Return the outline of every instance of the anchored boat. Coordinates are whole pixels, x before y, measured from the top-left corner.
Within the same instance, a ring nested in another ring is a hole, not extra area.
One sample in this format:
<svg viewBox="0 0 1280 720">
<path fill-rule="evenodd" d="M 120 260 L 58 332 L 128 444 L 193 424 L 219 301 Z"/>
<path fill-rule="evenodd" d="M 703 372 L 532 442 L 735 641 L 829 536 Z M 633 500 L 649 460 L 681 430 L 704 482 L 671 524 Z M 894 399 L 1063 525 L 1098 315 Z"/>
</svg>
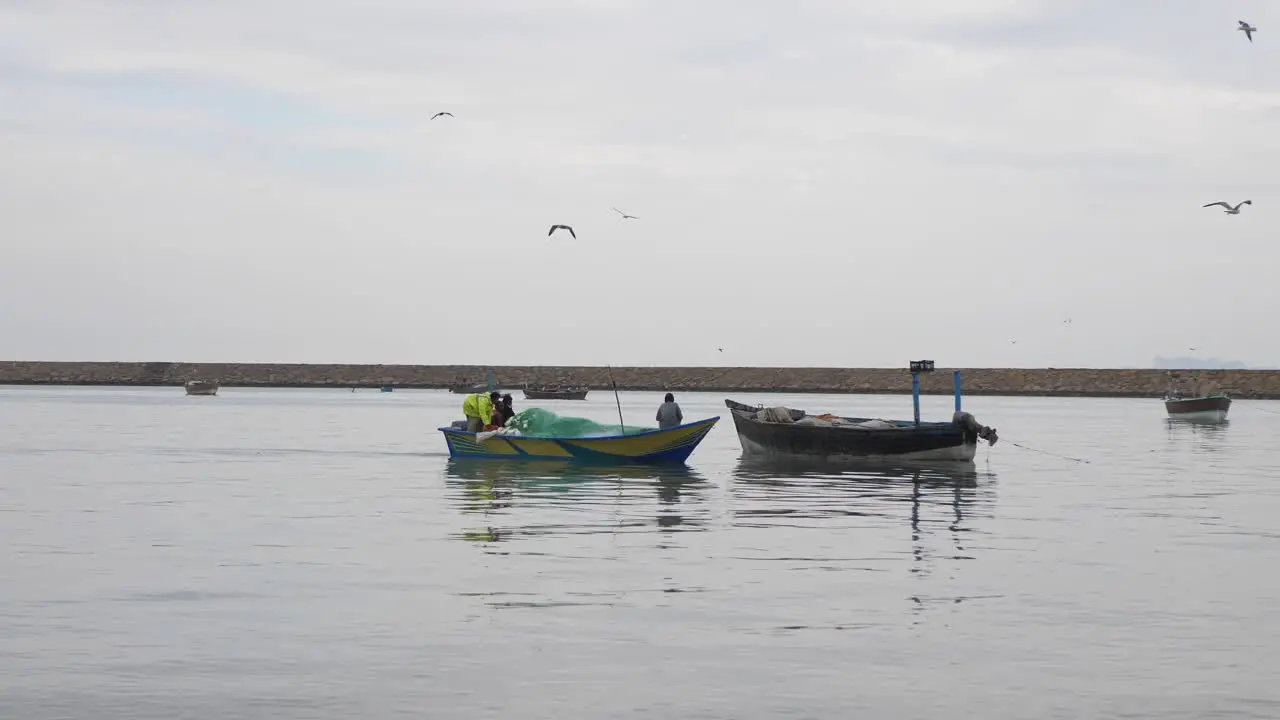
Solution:
<svg viewBox="0 0 1280 720">
<path fill-rule="evenodd" d="M 1170 386 L 1163 399 L 1169 417 L 1173 419 L 1214 423 L 1225 421 L 1231 404 L 1231 399 L 1225 392 L 1205 392 L 1206 388 L 1202 383 L 1193 382 L 1193 392 L 1189 394 L 1183 392 L 1180 386 L 1181 377 L 1179 373 L 1169 372 Z"/>
<path fill-rule="evenodd" d="M 524 397 L 528 399 L 541 400 L 553 399 L 566 400 L 585 400 L 590 389 L 584 387 L 570 388 L 547 386 L 530 386 L 526 385 L 523 389 Z"/>
<path fill-rule="evenodd" d="M 817 459 L 834 462 L 882 457 L 909 460 L 952 461 L 973 461 L 979 439 L 986 440 L 993 446 L 998 439 L 995 429 L 982 426 L 968 413 L 957 412 L 951 422 L 920 422 L 825 415 L 811 416 L 801 409 L 752 407 L 726 399 L 745 455 L 794 460 Z"/>
<path fill-rule="evenodd" d="M 981 425 L 971 414 L 961 411 L 960 374 L 955 370 L 955 410 L 951 422 L 921 422 L 919 410 L 919 373 L 933 371 L 933 361 L 912 362 L 914 420 L 887 420 L 875 418 L 834 416 L 830 414 L 812 415 L 804 411 L 782 407 L 754 407 L 726 399 L 725 403 L 731 412 L 744 455 L 769 459 L 843 462 L 882 458 L 929 461 L 973 461 L 979 440 L 985 440 L 992 446 L 999 440 L 996 429 Z"/>
<path fill-rule="evenodd" d="M 212 396 L 216 395 L 220 385 L 216 381 L 196 380 L 191 380 L 184 384 L 186 395 L 199 396 Z"/>
<path fill-rule="evenodd" d="M 488 366 L 487 371 L 486 381 L 478 383 L 468 383 L 460 379 L 456 379 L 454 383 L 449 387 L 449 392 L 457 394 L 471 394 L 481 392 L 490 392 L 496 389 L 498 385 L 495 381 L 493 368 Z"/>
<path fill-rule="evenodd" d="M 599 464 L 634 464 L 659 465 L 684 463 L 720 418 L 715 417 L 665 429 L 643 431 L 631 434 L 590 437 L 530 437 L 493 432 L 475 433 L 456 427 L 438 428 L 444 435 L 451 457 L 505 460 L 555 460 Z"/>
<path fill-rule="evenodd" d="M 1179 393 L 1174 392 L 1165 396 L 1164 401 L 1169 418 L 1213 422 L 1222 422 L 1226 420 L 1231 403 L 1230 397 L 1224 393 L 1218 393 L 1207 395 L 1191 397 L 1183 396 Z"/>
</svg>

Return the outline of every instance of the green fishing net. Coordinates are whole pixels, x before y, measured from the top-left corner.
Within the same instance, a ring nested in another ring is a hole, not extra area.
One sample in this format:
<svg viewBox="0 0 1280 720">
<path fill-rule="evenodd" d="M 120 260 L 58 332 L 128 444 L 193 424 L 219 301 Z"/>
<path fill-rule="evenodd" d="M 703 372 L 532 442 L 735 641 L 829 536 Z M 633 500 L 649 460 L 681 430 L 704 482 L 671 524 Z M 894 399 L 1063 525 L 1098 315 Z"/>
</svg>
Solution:
<svg viewBox="0 0 1280 720">
<path fill-rule="evenodd" d="M 547 437 L 570 438 L 596 437 L 637 433 L 655 429 L 650 427 L 626 425 L 625 430 L 618 425 L 602 424 L 585 418 L 560 416 L 553 412 L 539 408 L 530 408 L 518 413 L 508 421 L 507 426 L 518 430 L 521 435 L 528 437 Z"/>
</svg>

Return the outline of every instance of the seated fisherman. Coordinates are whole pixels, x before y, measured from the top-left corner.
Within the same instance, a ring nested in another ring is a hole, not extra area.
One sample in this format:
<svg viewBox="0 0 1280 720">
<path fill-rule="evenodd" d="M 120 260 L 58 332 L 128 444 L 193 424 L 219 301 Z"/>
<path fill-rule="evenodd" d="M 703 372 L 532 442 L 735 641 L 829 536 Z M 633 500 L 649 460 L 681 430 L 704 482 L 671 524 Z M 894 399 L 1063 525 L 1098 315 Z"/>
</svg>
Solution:
<svg viewBox="0 0 1280 720">
<path fill-rule="evenodd" d="M 665 429 L 677 426 L 681 424 L 683 420 L 683 415 L 679 406 L 675 401 L 672 393 L 666 393 L 664 401 L 660 406 L 656 414 L 656 420 L 659 424 L 659 429 Z"/>
</svg>

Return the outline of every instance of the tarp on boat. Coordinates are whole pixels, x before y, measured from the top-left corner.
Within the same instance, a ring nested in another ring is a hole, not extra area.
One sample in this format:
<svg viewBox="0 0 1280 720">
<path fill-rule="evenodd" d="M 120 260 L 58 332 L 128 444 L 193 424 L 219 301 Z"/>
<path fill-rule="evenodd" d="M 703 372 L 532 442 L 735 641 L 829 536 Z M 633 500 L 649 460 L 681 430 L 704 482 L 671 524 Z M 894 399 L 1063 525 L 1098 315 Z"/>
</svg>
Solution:
<svg viewBox="0 0 1280 720">
<path fill-rule="evenodd" d="M 757 419 L 764 422 L 781 423 L 790 423 L 794 422 L 791 409 L 781 406 L 776 407 L 762 408 L 757 412 Z"/>
<path fill-rule="evenodd" d="M 795 425 L 804 426 L 840 427 L 871 429 L 890 429 L 898 426 L 893 423 L 880 419 L 869 419 L 855 422 L 846 418 L 831 415 L 813 416 L 807 415 L 795 421 Z"/>
<path fill-rule="evenodd" d="M 506 428 L 509 432 L 513 430 L 526 437 L 584 438 L 635 434 L 653 430 L 657 428 L 626 424 L 625 429 L 621 426 L 612 424 L 603 424 L 586 418 L 563 416 L 542 408 L 528 408 L 508 420 Z"/>
<path fill-rule="evenodd" d="M 760 422 L 776 424 L 793 424 L 799 426 L 876 429 L 888 429 L 899 427 L 895 423 L 880 419 L 869 419 L 853 420 L 832 414 L 811 415 L 783 406 L 761 407 L 748 411 L 753 419 Z"/>
</svg>

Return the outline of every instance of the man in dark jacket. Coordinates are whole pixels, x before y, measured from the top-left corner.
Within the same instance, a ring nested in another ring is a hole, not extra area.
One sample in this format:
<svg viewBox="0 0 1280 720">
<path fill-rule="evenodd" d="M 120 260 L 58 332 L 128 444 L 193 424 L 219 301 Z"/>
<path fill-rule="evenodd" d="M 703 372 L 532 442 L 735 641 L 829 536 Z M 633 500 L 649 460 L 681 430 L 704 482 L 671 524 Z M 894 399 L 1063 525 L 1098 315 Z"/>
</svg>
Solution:
<svg viewBox="0 0 1280 720">
<path fill-rule="evenodd" d="M 511 394 L 503 394 L 500 402 L 496 405 L 495 412 L 495 420 L 499 426 L 505 427 L 513 416 L 516 414 L 512 406 L 513 400 Z"/>
</svg>

